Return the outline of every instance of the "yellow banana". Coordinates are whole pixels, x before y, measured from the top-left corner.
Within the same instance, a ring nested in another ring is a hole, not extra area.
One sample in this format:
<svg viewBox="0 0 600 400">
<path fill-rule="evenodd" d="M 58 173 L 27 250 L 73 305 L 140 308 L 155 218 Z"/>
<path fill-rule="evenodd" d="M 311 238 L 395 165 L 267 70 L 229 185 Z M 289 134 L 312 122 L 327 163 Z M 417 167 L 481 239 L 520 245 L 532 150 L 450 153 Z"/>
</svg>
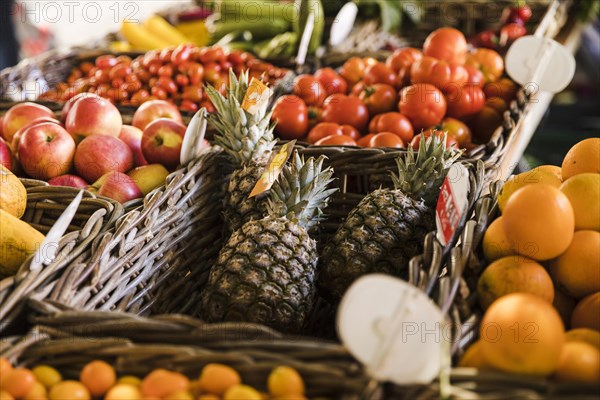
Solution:
<svg viewBox="0 0 600 400">
<path fill-rule="evenodd" d="M 207 27 L 203 21 L 192 21 L 190 22 L 183 22 L 176 25 L 175 28 L 192 41 L 198 46 L 202 47 L 207 45 L 210 39 Z"/>
<path fill-rule="evenodd" d="M 157 15 L 153 15 L 144 22 L 144 25 L 151 33 L 172 45 L 180 45 L 178 44 L 189 42 L 189 39 L 169 23 L 163 18 Z"/>
<path fill-rule="evenodd" d="M 153 34 L 142 25 L 128 22 L 123 22 L 121 28 L 121 33 L 126 40 L 134 47 L 143 50 L 149 50 L 167 47 L 171 45 L 170 43 Z"/>
</svg>

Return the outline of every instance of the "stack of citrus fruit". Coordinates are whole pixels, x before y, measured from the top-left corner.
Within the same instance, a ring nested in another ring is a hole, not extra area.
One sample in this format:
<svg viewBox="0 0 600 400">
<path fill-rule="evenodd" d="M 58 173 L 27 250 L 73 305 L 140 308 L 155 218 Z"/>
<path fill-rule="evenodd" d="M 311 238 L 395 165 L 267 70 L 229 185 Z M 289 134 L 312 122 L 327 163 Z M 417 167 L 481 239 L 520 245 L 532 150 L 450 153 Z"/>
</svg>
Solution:
<svg viewBox="0 0 600 400">
<path fill-rule="evenodd" d="M 591 138 L 578 143 L 567 154 L 561 167 L 543 166 L 513 177 L 506 182 L 498 197 L 498 205 L 501 215 L 488 227 L 483 240 L 483 253 L 489 264 L 480 277 L 477 289 L 481 307 L 486 311 L 480 328 L 480 340 L 469 349 L 461 361 L 463 366 L 492 368 L 507 372 L 543 376 L 553 375 L 558 380 L 600 383 L 600 138 Z"/>
<path fill-rule="evenodd" d="M 59 372 L 50 366 L 42 365 L 32 369 L 14 368 L 5 358 L 0 358 L 0 400 L 89 400 L 93 399 L 116 400 L 266 400 L 304 400 L 304 383 L 299 373 L 291 367 L 280 366 L 271 371 L 266 384 L 269 393 L 263 393 L 250 386 L 242 384 L 241 378 L 236 370 L 226 365 L 218 364 L 208 364 L 201 370 L 198 380 L 191 380 L 183 374 L 162 369 L 156 369 L 142 379 L 132 376 L 123 376 L 118 379 L 114 368 L 106 362 L 98 360 L 88 363 L 82 370 L 78 380 L 64 380 Z"/>
</svg>

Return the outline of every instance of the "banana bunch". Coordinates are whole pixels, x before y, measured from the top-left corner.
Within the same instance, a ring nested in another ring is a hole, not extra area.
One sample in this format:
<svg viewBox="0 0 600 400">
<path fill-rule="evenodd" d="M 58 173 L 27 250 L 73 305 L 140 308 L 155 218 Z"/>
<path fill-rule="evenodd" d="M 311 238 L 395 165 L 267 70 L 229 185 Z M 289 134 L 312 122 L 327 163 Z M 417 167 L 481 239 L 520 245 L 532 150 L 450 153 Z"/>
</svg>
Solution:
<svg viewBox="0 0 600 400">
<path fill-rule="evenodd" d="M 200 46 L 206 45 L 208 38 L 203 21 L 182 23 L 175 27 L 159 15 L 153 15 L 142 24 L 133 23 L 124 21 L 121 26 L 120 32 L 126 41 L 132 48 L 146 51 L 150 50 L 179 45 L 179 44 L 193 42 Z M 126 45 L 115 43 L 112 46 L 120 50 L 124 49 Z M 184 34 L 184 29 L 188 34 Z"/>
</svg>

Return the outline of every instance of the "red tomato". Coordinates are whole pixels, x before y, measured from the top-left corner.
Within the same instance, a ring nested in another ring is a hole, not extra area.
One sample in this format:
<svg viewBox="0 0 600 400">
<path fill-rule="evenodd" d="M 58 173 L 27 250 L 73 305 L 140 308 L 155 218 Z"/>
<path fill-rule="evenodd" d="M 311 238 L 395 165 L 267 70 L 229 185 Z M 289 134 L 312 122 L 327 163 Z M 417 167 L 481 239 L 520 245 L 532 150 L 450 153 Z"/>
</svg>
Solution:
<svg viewBox="0 0 600 400">
<path fill-rule="evenodd" d="M 397 135 L 393 133 L 389 132 L 378 133 L 373 135 L 370 139 L 368 143 L 368 147 L 376 147 L 399 148 L 405 148 L 406 146 L 405 142 Z"/>
<path fill-rule="evenodd" d="M 426 130 L 422 134 L 416 135 L 410 143 L 410 145 L 414 150 L 418 150 L 421 142 L 422 138 L 426 139 L 430 137 L 434 134 L 440 138 L 443 138 L 445 132 L 437 130 Z M 457 141 L 452 136 L 448 135 L 446 137 L 446 148 L 454 147 L 459 148 Z"/>
<path fill-rule="evenodd" d="M 377 83 L 371 86 L 368 86 L 360 93 L 359 98 L 366 106 L 371 116 L 391 111 L 396 108 L 398 101 L 398 96 L 395 88 L 389 85 Z"/>
<path fill-rule="evenodd" d="M 192 102 L 196 103 L 200 102 L 203 98 L 203 87 L 200 85 L 188 85 L 190 86 L 183 87 L 182 90 L 181 98 L 184 100 L 192 101 Z"/>
<path fill-rule="evenodd" d="M 366 130 L 369 120 L 369 113 L 367 108 L 359 98 L 340 94 L 334 94 L 326 99 L 324 103 L 323 112 L 321 117 L 323 122 L 334 122 L 343 125 L 350 125 L 362 132 Z"/>
<path fill-rule="evenodd" d="M 321 106 L 327 96 L 325 89 L 317 79 L 310 75 L 301 75 L 295 78 L 293 88 L 293 94 L 303 99 L 308 106 Z"/>
<path fill-rule="evenodd" d="M 458 143 L 459 147 L 464 148 L 466 144 L 471 143 L 471 132 L 468 126 L 463 122 L 459 120 L 452 118 L 446 118 L 438 125 L 433 127 L 428 130 L 429 132 L 436 131 L 447 132 L 449 138 L 453 138 Z"/>
<path fill-rule="evenodd" d="M 157 85 L 162 88 L 168 93 L 172 95 L 178 92 L 178 88 L 176 84 L 170 77 L 162 76 L 158 79 Z"/>
<path fill-rule="evenodd" d="M 445 92 L 452 86 L 461 87 L 468 81 L 469 75 L 466 69 L 460 65 L 449 63 L 445 61 L 426 56 L 421 59 L 414 62 L 411 68 L 410 77 L 411 75 L 411 83 L 428 83 L 433 85 Z"/>
<path fill-rule="evenodd" d="M 203 64 L 214 63 L 220 63 L 225 61 L 226 57 L 224 52 L 222 48 L 218 47 L 208 47 L 200 49 L 200 50 L 197 56 L 199 61 Z"/>
<path fill-rule="evenodd" d="M 474 67 L 480 70 L 483 74 L 485 83 L 494 82 L 498 80 L 502 75 L 504 71 L 504 62 L 501 56 L 495 51 L 490 49 L 480 48 L 469 54 L 466 60 L 465 65 Z"/>
<path fill-rule="evenodd" d="M 311 129 L 308 135 L 307 140 L 308 142 L 313 144 L 326 137 L 336 135 L 343 135 L 344 133 L 343 129 L 339 124 L 335 123 L 321 122 Z"/>
<path fill-rule="evenodd" d="M 352 57 L 344 63 L 340 70 L 340 76 L 345 79 L 350 86 L 354 85 L 363 79 L 365 71 L 366 66 L 364 60 L 358 57 Z"/>
<path fill-rule="evenodd" d="M 118 64 L 111 69 L 109 73 L 109 78 L 114 80 L 115 79 L 124 79 L 128 77 L 129 76 L 135 76 L 131 67 L 127 65 L 123 64 Z"/>
<path fill-rule="evenodd" d="M 403 89 L 400 93 L 400 99 L 398 107 L 400 112 L 409 118 L 415 130 L 418 131 L 440 123 L 447 111 L 447 105 L 445 95 L 434 86 L 430 84 L 414 84 Z"/>
<path fill-rule="evenodd" d="M 465 69 L 468 73 L 468 80 L 466 84 L 476 86 L 483 88 L 484 84 L 484 77 L 482 72 L 478 69 L 472 66 L 468 65 L 463 67 L 465 68 Z"/>
<path fill-rule="evenodd" d="M 374 133 L 370 133 L 366 135 L 357 140 L 357 145 L 361 147 L 369 147 L 369 142 L 371 138 L 375 135 Z"/>
<path fill-rule="evenodd" d="M 149 94 L 147 90 L 142 89 L 134 93 L 131 97 L 131 102 L 135 104 L 141 104 L 148 100 Z"/>
<path fill-rule="evenodd" d="M 176 83 L 181 87 L 185 87 L 185 86 L 189 85 L 189 79 L 186 75 L 182 74 L 177 74 L 175 78 Z"/>
<path fill-rule="evenodd" d="M 400 82 L 397 74 L 383 62 L 379 62 L 375 64 L 366 68 L 365 72 L 364 81 L 366 85 L 372 85 L 378 83 L 386 84 L 399 89 Z"/>
<path fill-rule="evenodd" d="M 308 109 L 309 123 L 309 129 L 311 129 L 319 123 L 321 119 L 322 110 L 321 108 L 313 107 L 309 107 Z"/>
<path fill-rule="evenodd" d="M 386 61 L 387 66 L 398 75 L 399 80 L 402 85 L 410 83 L 410 70 L 414 62 L 421 59 L 423 57 L 423 53 L 419 49 L 408 47 L 396 50 L 392 55 L 390 55 Z"/>
<path fill-rule="evenodd" d="M 117 65 L 119 61 L 118 61 L 116 57 L 112 55 L 105 55 L 97 57 L 95 63 L 97 68 L 106 70 L 111 68 Z"/>
<path fill-rule="evenodd" d="M 386 132 L 390 132 L 395 134 L 406 142 L 410 142 L 414 135 L 414 130 L 412 125 L 408 118 L 400 113 L 396 112 L 390 112 L 388 113 L 380 114 L 373 120 L 369 130 L 374 133 Z"/>
<path fill-rule="evenodd" d="M 467 42 L 465 36 L 459 31 L 453 28 L 445 27 L 433 31 L 426 39 L 424 43 L 423 50 L 424 55 L 432 57 L 452 63 L 460 64 L 460 65 L 464 64 L 467 53 Z"/>
<path fill-rule="evenodd" d="M 508 104 L 513 101 L 516 97 L 519 88 L 517 84 L 508 78 L 502 78 L 496 82 L 492 82 L 485 85 L 484 90 L 486 97 L 490 98 L 493 97 L 500 97 Z"/>
<path fill-rule="evenodd" d="M 275 132 L 283 139 L 288 140 L 301 138 L 306 135 L 308 128 L 308 109 L 305 102 L 297 96 L 287 95 L 278 99 L 274 106 L 272 120 L 276 122 Z"/>
<path fill-rule="evenodd" d="M 523 25 L 515 23 L 510 23 L 503 26 L 500 31 L 499 45 L 502 47 L 512 44 L 517 39 L 527 34 L 527 29 Z"/>
<path fill-rule="evenodd" d="M 221 65 L 215 63 L 204 64 L 204 77 L 208 82 L 213 83 L 218 80 L 221 76 L 222 69 Z"/>
<path fill-rule="evenodd" d="M 321 139 L 314 145 L 321 146 L 357 146 L 356 141 L 350 137 L 343 135 L 332 135 Z"/>
<path fill-rule="evenodd" d="M 498 111 L 491 107 L 485 106 L 480 112 L 472 117 L 469 121 L 469 125 L 471 129 L 474 143 L 479 144 L 487 144 L 490 140 L 497 129 L 502 125 L 503 121 L 502 115 Z"/>
<path fill-rule="evenodd" d="M 194 112 L 198 111 L 199 107 L 197 104 L 189 100 L 183 100 L 180 105 L 179 108 L 185 111 Z"/>
<path fill-rule="evenodd" d="M 171 61 L 174 65 L 178 66 L 190 60 L 192 52 L 192 47 L 187 44 L 182 44 L 176 47 L 171 56 Z"/>
<path fill-rule="evenodd" d="M 315 71 L 314 77 L 321 82 L 326 91 L 327 95 L 340 94 L 346 94 L 348 87 L 348 83 L 331 68 L 323 68 Z"/>
<path fill-rule="evenodd" d="M 351 95 L 358 97 L 366 87 L 367 85 L 362 81 L 354 85 L 351 90 Z"/>
<path fill-rule="evenodd" d="M 343 135 L 350 137 L 355 140 L 359 140 L 361 136 L 357 129 L 349 125 L 341 125 L 340 127 Z"/>
<path fill-rule="evenodd" d="M 454 118 L 461 118 L 478 113 L 483 107 L 485 103 L 485 95 L 482 89 L 476 86 L 465 86 L 461 88 L 452 88 L 447 94 L 447 115 Z"/>
<path fill-rule="evenodd" d="M 170 65 L 163 65 L 165 66 L 161 66 L 158 70 L 158 75 L 162 77 L 172 77 L 174 72 L 173 67 Z"/>
<path fill-rule="evenodd" d="M 166 90 L 162 88 L 157 86 L 153 86 L 151 89 L 151 95 L 155 97 L 162 100 L 166 100 L 168 96 L 167 97 L 167 92 Z"/>
<path fill-rule="evenodd" d="M 81 69 L 82 73 L 89 76 L 89 72 L 94 68 L 94 64 L 90 62 L 84 62 L 80 64 L 79 67 Z"/>
<path fill-rule="evenodd" d="M 200 84 L 203 82 L 205 70 L 203 65 L 195 62 L 189 62 L 181 65 L 180 70 L 185 73 L 188 77 L 191 84 L 194 85 Z"/>
</svg>

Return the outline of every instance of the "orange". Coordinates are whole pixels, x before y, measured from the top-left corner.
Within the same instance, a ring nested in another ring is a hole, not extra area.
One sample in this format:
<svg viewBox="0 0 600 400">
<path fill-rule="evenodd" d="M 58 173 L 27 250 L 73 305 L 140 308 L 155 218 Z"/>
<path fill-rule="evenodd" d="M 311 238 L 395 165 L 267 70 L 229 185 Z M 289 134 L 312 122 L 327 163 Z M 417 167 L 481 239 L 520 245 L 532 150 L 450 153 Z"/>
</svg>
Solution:
<svg viewBox="0 0 600 400">
<path fill-rule="evenodd" d="M 31 390 L 23 397 L 23 400 L 46 400 L 47 398 L 47 391 L 45 386 L 41 383 L 37 381 L 35 381 L 33 386 Z"/>
<path fill-rule="evenodd" d="M 574 214 L 568 198 L 559 190 L 551 185 L 543 184 L 530 184 L 516 191 L 509 200 L 503 214 L 503 227 L 512 247 L 521 255 L 540 261 L 548 260 L 556 257 L 566 251 L 572 240 L 574 232 Z"/>
<path fill-rule="evenodd" d="M 538 167 L 529 171 L 513 176 L 505 182 L 498 196 L 498 206 L 501 211 L 505 211 L 504 210 L 508 201 L 516 191 L 528 185 L 541 183 L 548 184 L 557 188 L 561 185 L 562 181 L 557 177 L 555 173 L 547 171 Z"/>
<path fill-rule="evenodd" d="M 67 399 L 72 400 L 91 400 L 91 396 L 88 390 L 82 383 L 76 381 L 66 380 L 68 381 L 63 381 L 56 384 L 50 389 L 49 396 L 49 400 L 63 400 Z"/>
<path fill-rule="evenodd" d="M 199 379 L 199 388 L 204 392 L 213 394 L 222 395 L 231 387 L 241 384 L 241 378 L 237 371 L 226 365 L 212 363 L 214 364 L 207 364 L 201 371 Z"/>
<path fill-rule="evenodd" d="M 509 241 L 504 231 L 503 225 L 503 217 L 499 217 L 491 223 L 484 234 L 483 243 L 483 251 L 485 259 L 489 262 L 491 262 L 501 258 L 516 254 L 512 249 Z"/>
<path fill-rule="evenodd" d="M 553 305 L 558 312 L 566 328 L 570 327 L 571 320 L 571 316 L 574 308 L 575 308 L 576 302 L 572 297 L 566 294 L 560 289 L 555 287 Z"/>
<path fill-rule="evenodd" d="M 37 380 L 37 381 L 41 383 L 48 389 L 54 385 L 62 380 L 62 376 L 55 368 L 45 365 L 40 365 L 32 369 L 32 372 Z"/>
<path fill-rule="evenodd" d="M 9 393 L 3 390 L 0 390 L 0 400 L 14 400 L 14 397 L 9 394 Z"/>
<path fill-rule="evenodd" d="M 197 400 L 220 400 L 220 397 L 216 395 L 210 394 L 203 394 L 198 397 Z"/>
<path fill-rule="evenodd" d="M 570 178 L 561 185 L 560 189 L 568 198 L 573 208 L 575 216 L 575 226 L 576 230 L 593 230 L 600 231 L 600 174 L 594 173 L 583 173 Z"/>
<path fill-rule="evenodd" d="M 80 374 L 80 380 L 88 389 L 92 395 L 92 396 L 97 397 L 104 395 L 116 382 L 116 374 L 114 368 L 106 362 L 100 360 L 96 360 L 85 365 Z"/>
<path fill-rule="evenodd" d="M 565 252 L 560 256 L 551 262 L 549 270 L 555 282 L 570 295 L 576 298 L 581 298 L 593 293 L 600 291 L 600 232 L 592 231 L 579 231 L 574 234 L 573 241 Z"/>
<path fill-rule="evenodd" d="M 305 390 L 304 381 L 298 372 L 293 368 L 285 366 L 278 366 L 270 374 L 268 378 L 267 384 L 269 392 L 273 397 L 278 397 L 288 395 L 303 395 Z"/>
<path fill-rule="evenodd" d="M 194 396 L 188 391 L 176 391 L 165 397 L 163 398 L 166 400 L 195 400 Z"/>
<path fill-rule="evenodd" d="M 104 398 L 104 400 L 142 400 L 142 394 L 137 386 L 125 383 L 119 383 L 112 387 L 107 393 Z"/>
<path fill-rule="evenodd" d="M 595 383 L 600 383 L 600 350 L 590 344 L 581 342 L 567 342 L 563 347 L 558 367 L 555 374 L 556 379 L 560 381 Z"/>
<path fill-rule="evenodd" d="M 582 141 L 573 146 L 566 155 L 563 160 L 562 167 L 562 175 L 564 181 L 576 175 L 589 172 L 594 173 L 600 173 L 600 138 L 591 138 Z"/>
<path fill-rule="evenodd" d="M 127 384 L 132 385 L 138 387 L 141 385 L 141 379 L 138 379 L 140 378 L 134 376 L 126 375 L 127 376 L 123 376 L 117 380 L 118 385 L 119 384 Z"/>
<path fill-rule="evenodd" d="M 236 385 L 231 387 L 224 393 L 223 400 L 263 400 L 263 396 L 258 391 L 251 387 L 246 385 Z"/>
<path fill-rule="evenodd" d="M 579 301 L 573 312 L 571 320 L 571 328 L 589 328 L 600 332 L 600 292 L 590 295 Z"/>
<path fill-rule="evenodd" d="M 562 171 L 561 167 L 553 165 L 541 165 L 543 166 L 539 166 L 535 169 L 541 172 L 548 172 L 553 174 L 561 181 L 563 181 L 562 175 Z"/>
<path fill-rule="evenodd" d="M 570 330 L 566 334 L 566 338 L 567 342 L 573 341 L 580 342 L 584 342 L 594 346 L 600 350 L 600 332 L 587 328 L 578 328 Z"/>
<path fill-rule="evenodd" d="M 480 333 L 484 358 L 491 366 L 500 370 L 512 373 L 545 376 L 551 374 L 558 365 L 562 347 L 565 341 L 565 334 L 563 324 L 556 310 L 546 301 L 534 295 L 527 293 L 513 293 L 500 298 L 489 307 L 481 322 Z"/>
<path fill-rule="evenodd" d="M 1 359 L 0 357 L 0 383 L 1 385 L 2 377 L 7 376 L 8 373 L 13 370 L 13 367 L 11 363 L 6 358 L 2 357 Z"/>
<path fill-rule="evenodd" d="M 478 340 L 469 347 L 463 355 L 460 360 L 458 364 L 459 367 L 472 368 L 483 369 L 489 366 L 487 364 L 482 351 L 482 344 L 481 340 Z"/>
<path fill-rule="evenodd" d="M 151 397 L 162 398 L 179 391 L 187 391 L 190 384 L 188 378 L 181 374 L 176 372 L 171 372 L 164 369 L 156 369 L 146 376 L 142 381 L 140 389 L 144 397 Z"/>
<path fill-rule="evenodd" d="M 2 384 L 0 388 L 8 393 L 15 398 L 20 398 L 25 396 L 33 387 L 36 380 L 34 375 L 30 370 L 23 368 L 17 368 L 8 372 L 7 375 L 2 377 Z"/>
<path fill-rule="evenodd" d="M 521 256 L 510 256 L 495 261 L 487 267 L 481 276 L 478 283 L 478 293 L 479 303 L 485 311 L 495 300 L 509 293 L 520 292 L 530 293 L 539 297 L 551 304 L 554 298 L 554 290 L 553 283 L 550 276 L 542 266 L 536 262 Z"/>
</svg>

